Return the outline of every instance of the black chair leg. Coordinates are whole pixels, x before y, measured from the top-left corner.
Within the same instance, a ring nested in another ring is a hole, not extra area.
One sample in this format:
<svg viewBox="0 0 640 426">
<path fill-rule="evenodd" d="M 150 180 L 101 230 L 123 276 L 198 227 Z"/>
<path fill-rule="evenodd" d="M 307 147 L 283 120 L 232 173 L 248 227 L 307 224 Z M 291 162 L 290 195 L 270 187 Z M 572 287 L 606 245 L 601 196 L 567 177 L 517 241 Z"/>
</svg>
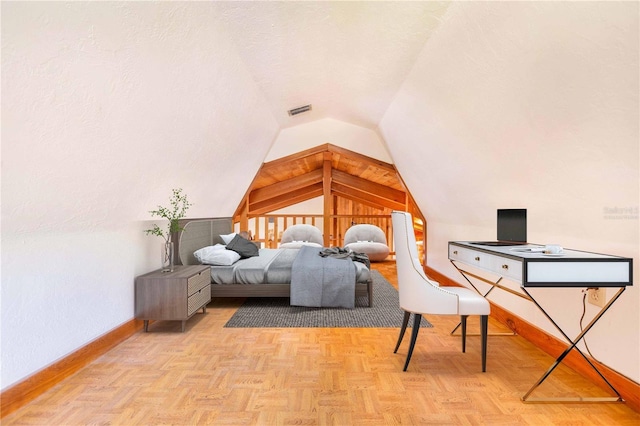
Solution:
<svg viewBox="0 0 640 426">
<path fill-rule="evenodd" d="M 420 327 L 422 316 L 423 315 L 415 313 L 414 316 L 414 320 L 412 332 L 410 345 L 405 364 L 403 371 L 406 371 L 410 361 Z"/>
<path fill-rule="evenodd" d="M 462 346 L 462 353 L 465 353 L 466 349 L 466 339 L 467 319 L 468 315 L 461 315 L 461 326 Z"/>
<path fill-rule="evenodd" d="M 399 337 L 395 348 L 393 353 L 397 353 L 397 351 L 403 339 L 408 323 L 411 313 L 406 311 L 405 310 L 402 325 L 400 331 Z"/>
<path fill-rule="evenodd" d="M 482 343 L 481 341 L 482 349 L 482 372 L 486 372 L 486 361 L 487 347 L 488 325 L 488 315 L 481 315 L 481 337 Z"/>
</svg>

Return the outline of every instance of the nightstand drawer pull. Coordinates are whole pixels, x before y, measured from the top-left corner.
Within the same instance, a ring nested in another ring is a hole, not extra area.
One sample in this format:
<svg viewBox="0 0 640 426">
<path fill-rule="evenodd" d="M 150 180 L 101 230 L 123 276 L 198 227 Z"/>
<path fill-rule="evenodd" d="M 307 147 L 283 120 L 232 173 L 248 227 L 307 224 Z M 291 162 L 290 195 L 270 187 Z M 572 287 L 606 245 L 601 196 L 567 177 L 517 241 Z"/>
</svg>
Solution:
<svg viewBox="0 0 640 426">
<path fill-rule="evenodd" d="M 505 264 L 503 264 L 502 267 L 502 269 L 507 270 L 509 269 L 509 265 Z"/>
<path fill-rule="evenodd" d="M 475 257 L 474 261 L 475 260 L 476 261 L 480 261 L 480 257 Z"/>
</svg>

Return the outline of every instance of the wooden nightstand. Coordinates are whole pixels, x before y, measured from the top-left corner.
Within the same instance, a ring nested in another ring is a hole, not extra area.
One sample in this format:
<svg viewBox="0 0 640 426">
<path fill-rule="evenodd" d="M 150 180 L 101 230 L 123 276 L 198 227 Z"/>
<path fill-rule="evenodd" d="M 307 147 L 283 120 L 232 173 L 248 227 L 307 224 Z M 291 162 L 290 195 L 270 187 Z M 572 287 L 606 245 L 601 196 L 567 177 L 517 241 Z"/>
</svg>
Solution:
<svg viewBox="0 0 640 426">
<path fill-rule="evenodd" d="M 201 308 L 206 314 L 206 306 L 211 300 L 211 287 L 210 267 L 205 265 L 192 265 L 188 266 L 175 266 L 173 272 L 154 271 L 137 277 L 135 281 L 135 318 L 144 320 L 144 329 L 147 333 L 149 320 L 182 320 L 182 332 L 184 332 L 186 321 Z"/>
</svg>

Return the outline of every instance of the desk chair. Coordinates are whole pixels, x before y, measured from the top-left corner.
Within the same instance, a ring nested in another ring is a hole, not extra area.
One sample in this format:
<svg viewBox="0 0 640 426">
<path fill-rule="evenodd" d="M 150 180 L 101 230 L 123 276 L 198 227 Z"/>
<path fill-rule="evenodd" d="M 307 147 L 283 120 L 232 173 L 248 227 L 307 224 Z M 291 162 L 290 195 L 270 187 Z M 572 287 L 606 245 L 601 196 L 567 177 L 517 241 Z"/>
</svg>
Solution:
<svg viewBox="0 0 640 426">
<path fill-rule="evenodd" d="M 444 287 L 429 279 L 425 274 L 419 259 L 413 226 L 413 220 L 411 214 L 405 212 L 393 211 L 392 219 L 396 257 L 400 306 L 404 313 L 403 321 L 396 347 L 393 353 L 396 353 L 403 339 L 411 313 L 415 314 L 410 345 L 403 372 L 407 370 L 419 331 L 422 315 L 427 314 L 445 315 L 450 314 L 460 315 L 462 327 L 462 353 L 466 348 L 466 320 L 469 315 L 480 315 L 481 321 L 482 361 L 482 371 L 486 372 L 487 331 L 490 308 L 489 302 L 475 291 L 462 287 Z"/>
</svg>

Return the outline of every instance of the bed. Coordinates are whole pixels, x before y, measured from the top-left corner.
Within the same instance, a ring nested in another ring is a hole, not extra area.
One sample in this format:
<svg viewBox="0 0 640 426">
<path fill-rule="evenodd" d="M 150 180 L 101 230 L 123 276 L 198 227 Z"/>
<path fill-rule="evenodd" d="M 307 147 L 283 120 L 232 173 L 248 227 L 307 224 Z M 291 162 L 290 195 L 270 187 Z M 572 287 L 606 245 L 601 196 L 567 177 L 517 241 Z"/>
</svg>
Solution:
<svg viewBox="0 0 640 426">
<path fill-rule="evenodd" d="M 211 297 L 289 297 L 291 290 L 291 266 L 298 249 L 277 248 L 279 249 L 259 249 L 259 256 L 240 260 L 229 266 L 211 266 Z M 177 255 L 176 264 L 189 265 L 200 264 L 193 253 L 199 249 L 225 243 L 221 236 L 233 233 L 231 218 L 207 218 L 205 219 L 184 219 L 180 221 L 180 225 L 183 229 L 174 235 L 173 240 Z M 373 305 L 373 289 L 370 271 L 365 265 L 358 262 L 354 262 L 356 270 L 355 297 L 367 296 L 369 306 Z M 263 269 L 268 266 L 267 270 Z"/>
</svg>

